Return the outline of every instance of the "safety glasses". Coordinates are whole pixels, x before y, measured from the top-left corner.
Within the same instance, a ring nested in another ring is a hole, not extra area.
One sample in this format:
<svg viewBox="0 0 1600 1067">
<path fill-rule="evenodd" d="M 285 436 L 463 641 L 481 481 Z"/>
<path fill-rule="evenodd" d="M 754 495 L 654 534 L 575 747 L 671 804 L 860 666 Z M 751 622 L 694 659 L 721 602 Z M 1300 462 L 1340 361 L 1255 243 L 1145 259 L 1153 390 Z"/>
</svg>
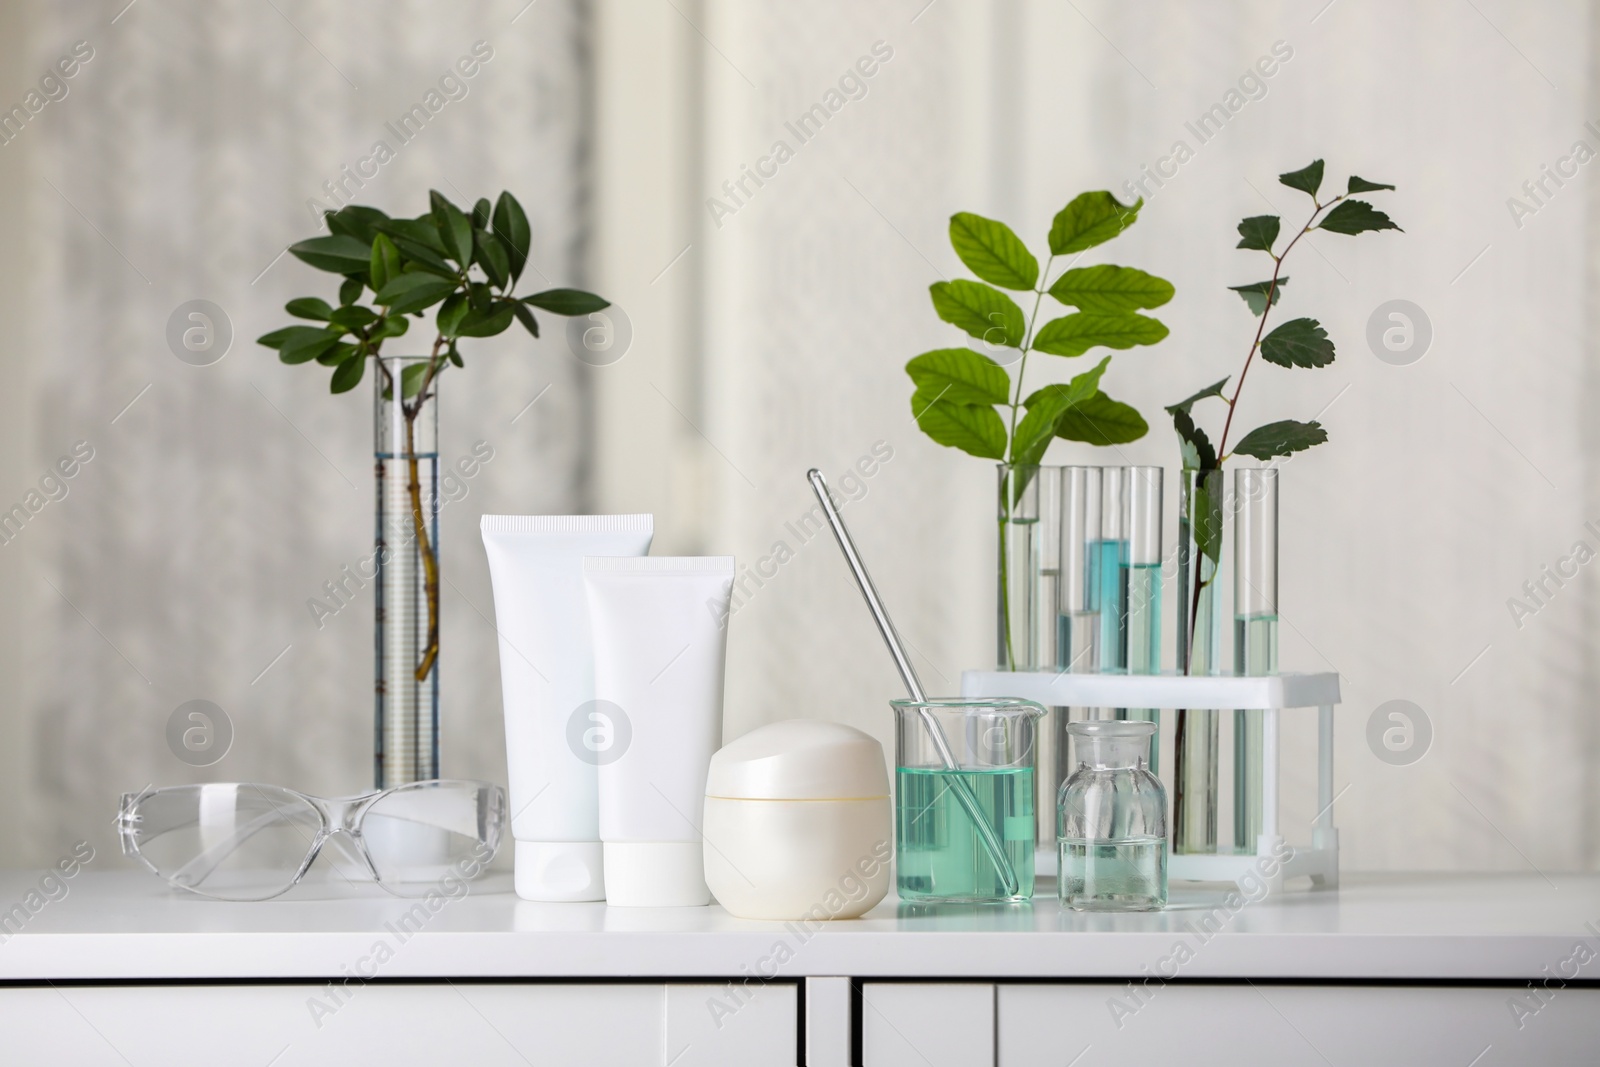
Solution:
<svg viewBox="0 0 1600 1067">
<path fill-rule="evenodd" d="M 332 842 L 336 852 L 357 874 L 400 896 L 426 895 L 447 879 L 455 879 L 446 889 L 481 872 L 497 852 L 507 815 L 505 794 L 497 784 L 464 780 L 430 780 L 351 797 L 324 799 L 280 786 L 228 783 L 175 786 L 122 795 L 117 824 L 124 855 L 135 856 L 174 887 L 225 901 L 259 901 L 279 896 L 300 882 L 325 845 Z"/>
</svg>

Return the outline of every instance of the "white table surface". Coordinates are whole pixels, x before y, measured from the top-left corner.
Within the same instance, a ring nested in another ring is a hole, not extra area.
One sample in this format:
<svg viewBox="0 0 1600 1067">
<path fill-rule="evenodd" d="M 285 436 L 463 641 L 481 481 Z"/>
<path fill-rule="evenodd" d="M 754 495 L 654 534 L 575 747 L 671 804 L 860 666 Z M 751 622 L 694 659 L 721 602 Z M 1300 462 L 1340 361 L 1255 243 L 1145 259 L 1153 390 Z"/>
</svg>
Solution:
<svg viewBox="0 0 1600 1067">
<path fill-rule="evenodd" d="M 395 899 L 368 885 L 341 895 L 307 885 L 276 901 L 250 904 L 217 903 L 172 890 L 146 872 L 83 872 L 69 882 L 68 896 L 46 904 L 0 946 L 0 981 L 339 977 L 383 940 L 393 956 L 382 966 L 382 977 L 668 978 L 836 975 L 866 977 L 1113 978 L 1142 976 L 1183 942 L 1193 953 L 1180 969 L 1184 978 L 1413 979 L 1531 980 L 1570 956 L 1580 940 L 1600 951 L 1600 874 L 1348 875 L 1337 892 L 1292 890 L 1237 911 L 1213 937 L 1198 936 L 1191 925 L 1222 899 L 1223 890 L 1177 888 L 1170 909 L 1154 914 L 1095 916 L 1062 911 L 1046 878 L 1032 904 L 997 907 L 906 907 L 892 896 L 861 920 L 824 923 L 812 935 L 797 927 L 735 919 L 716 906 L 690 909 L 619 909 L 597 904 L 537 904 L 516 899 L 505 876 L 489 876 L 430 916 L 419 933 L 403 938 L 390 926 L 416 902 Z M 39 883 L 37 872 L 0 872 L 0 915 Z"/>
</svg>

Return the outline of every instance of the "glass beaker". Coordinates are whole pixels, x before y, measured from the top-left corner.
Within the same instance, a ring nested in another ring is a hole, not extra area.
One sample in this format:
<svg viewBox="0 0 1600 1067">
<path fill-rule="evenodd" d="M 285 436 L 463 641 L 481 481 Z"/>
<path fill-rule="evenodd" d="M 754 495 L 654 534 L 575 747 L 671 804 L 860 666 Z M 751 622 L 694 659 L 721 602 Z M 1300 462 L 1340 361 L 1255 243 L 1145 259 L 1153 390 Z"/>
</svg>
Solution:
<svg viewBox="0 0 1600 1067">
<path fill-rule="evenodd" d="M 1035 739 L 1038 722 L 1046 709 L 1030 700 L 1000 699 L 891 700 L 896 716 L 896 767 L 895 810 L 897 889 L 902 900 L 995 903 L 1029 900 L 1033 892 L 1035 839 Z M 932 731 L 937 729 L 956 766 L 951 770 Z"/>
<path fill-rule="evenodd" d="M 1166 793 L 1159 779 L 1148 771 L 1147 753 L 1158 726 L 1146 720 L 1072 722 L 1068 728 L 1079 764 L 1063 786 L 1058 800 L 1059 894 L 1062 905 L 1080 911 L 1140 911 L 1161 909 L 1167 900 L 1167 844 Z"/>
</svg>

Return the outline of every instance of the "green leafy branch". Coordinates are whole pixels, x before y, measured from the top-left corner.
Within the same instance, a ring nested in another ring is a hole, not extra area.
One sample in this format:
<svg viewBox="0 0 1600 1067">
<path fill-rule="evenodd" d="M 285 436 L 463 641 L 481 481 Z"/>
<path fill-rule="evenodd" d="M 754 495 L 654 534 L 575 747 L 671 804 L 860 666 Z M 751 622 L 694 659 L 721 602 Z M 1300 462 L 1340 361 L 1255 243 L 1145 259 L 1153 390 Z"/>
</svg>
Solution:
<svg viewBox="0 0 1600 1067">
<path fill-rule="evenodd" d="M 966 212 L 952 216 L 948 232 L 956 254 L 976 278 L 936 282 L 929 290 L 937 316 L 988 345 L 1017 350 L 1015 377 L 993 358 L 966 347 L 936 349 L 912 358 L 905 367 L 915 386 L 910 405 L 918 426 L 937 443 L 1024 469 L 1039 464 L 1052 441 L 1059 438 L 1099 445 L 1127 444 L 1144 436 L 1149 426 L 1134 408 L 1111 398 L 1099 388 L 1111 356 L 1066 382 L 1024 392 L 1028 356 L 1035 352 L 1075 359 L 1096 347 L 1118 350 L 1158 343 L 1169 334 L 1164 323 L 1138 312 L 1165 305 L 1175 293 L 1170 282 L 1134 268 L 1106 264 L 1067 269 L 1050 282 L 1055 258 L 1080 253 L 1115 238 L 1135 222 L 1144 201 L 1125 206 L 1104 190 L 1080 194 L 1056 215 L 1048 235 L 1049 254 L 1041 271 L 1037 258 L 1006 224 Z M 1006 621 L 1006 650 L 1013 663 L 1007 595 L 1004 527 L 1016 500 L 1001 499 L 1001 615 Z M 1075 312 L 1039 324 L 1045 295 Z M 1034 295 L 1028 314 L 1003 290 Z M 1026 472 L 1016 480 L 1013 493 L 1020 494 L 1027 481 Z"/>
<path fill-rule="evenodd" d="M 291 325 L 260 336 L 258 343 L 278 351 L 282 363 L 331 366 L 330 392 L 350 392 L 362 381 L 369 358 L 378 360 L 384 398 L 395 400 L 395 381 L 380 358 L 385 341 L 407 334 L 410 316 L 420 318 L 433 307 L 436 332 L 427 357 L 402 369 L 398 399 L 404 416 L 413 532 L 420 550 L 429 615 L 428 643 L 414 672 L 417 682 L 427 679 L 439 650 L 439 579 L 436 553 L 428 537 L 415 444 L 415 421 L 447 368 L 465 366 L 458 346 L 461 339 L 497 336 L 517 320 L 535 338 L 540 332 L 532 307 L 560 315 L 588 314 L 610 306 L 603 298 L 577 289 L 554 289 L 518 297 L 512 293 L 528 262 L 531 232 L 524 209 L 508 191 L 493 204 L 482 198 L 466 213 L 437 191 L 430 191 L 430 212 L 416 218 L 393 218 L 373 207 L 352 204 L 323 216 L 330 233 L 293 244 L 287 251 L 313 268 L 342 276 L 337 307 L 316 296 L 291 299 L 284 308 L 291 316 L 322 325 Z"/>
<path fill-rule="evenodd" d="M 1242 388 L 1256 356 L 1283 368 L 1317 368 L 1334 362 L 1335 347 L 1319 320 L 1304 317 L 1287 320 L 1266 333 L 1267 322 L 1290 279 L 1282 271 L 1292 249 L 1314 229 L 1348 235 L 1400 228 L 1387 215 L 1364 200 L 1349 199 L 1356 194 L 1394 190 L 1395 186 L 1350 176 L 1346 191 L 1325 202 L 1319 199 L 1325 163 L 1320 158 L 1302 169 L 1279 175 L 1279 183 L 1310 196 L 1314 210 L 1278 253 L 1273 250 L 1281 233 L 1279 216 L 1252 216 L 1239 222 L 1239 249 L 1264 251 L 1274 263 L 1269 280 L 1228 287 L 1242 298 L 1257 321 L 1254 337 L 1230 396 L 1226 393 L 1228 377 L 1165 409 L 1174 421 L 1185 470 L 1216 471 L 1230 458 L 1227 445 Z M 1257 427 L 1241 438 L 1231 452 L 1265 461 L 1288 456 L 1327 441 L 1327 433 L 1318 421 L 1281 420 Z M 1221 494 L 1210 478 L 1201 478 L 1188 517 L 1198 549 L 1215 564 L 1220 560 L 1223 518 Z M 1228 411 L 1216 446 L 1194 420 L 1193 408 L 1211 397 L 1223 401 Z M 1197 605 L 1203 585 L 1202 568 L 1196 566 L 1191 605 Z M 1190 610 L 1190 651 L 1196 612 Z"/>
</svg>

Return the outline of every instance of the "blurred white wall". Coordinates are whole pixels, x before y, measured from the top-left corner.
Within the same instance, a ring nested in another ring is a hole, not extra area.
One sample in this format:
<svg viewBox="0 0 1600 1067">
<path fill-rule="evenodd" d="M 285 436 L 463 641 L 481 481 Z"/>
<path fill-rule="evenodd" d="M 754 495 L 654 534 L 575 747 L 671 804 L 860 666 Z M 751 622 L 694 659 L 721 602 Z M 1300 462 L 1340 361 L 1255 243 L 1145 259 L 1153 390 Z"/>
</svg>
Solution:
<svg viewBox="0 0 1600 1067">
<path fill-rule="evenodd" d="M 658 549 L 785 558 L 733 617 L 727 736 L 789 716 L 842 718 L 890 742 L 888 700 L 899 685 L 831 543 L 791 532 L 811 505 L 803 471 L 866 469 L 846 514 L 930 686 L 945 691 L 993 655 L 991 468 L 931 443 L 912 425 L 905 360 L 962 339 L 928 307 L 927 284 L 963 273 L 945 238 L 948 215 L 966 209 L 1006 220 L 1038 248 L 1054 212 L 1080 190 L 1121 187 L 1186 139 L 1195 153 L 1149 200 L 1138 225 L 1091 260 L 1135 264 L 1175 281 L 1166 343 L 1116 355 L 1106 385 L 1147 414 L 1154 432 L 1115 458 L 1058 442 L 1049 461 L 1177 463 L 1159 408 L 1238 368 L 1252 324 L 1228 286 L 1258 279 L 1259 258 L 1232 250 L 1241 216 L 1305 210 L 1274 176 L 1324 156 L 1333 182 L 1353 172 L 1400 186 L 1383 200 L 1406 233 L 1315 237 L 1292 265 L 1284 313 L 1321 318 L 1340 348 L 1330 370 L 1254 369 L 1241 420 L 1321 417 L 1333 438 L 1284 472 L 1283 665 L 1342 671 L 1337 814 L 1351 867 L 1568 868 L 1595 864 L 1594 578 L 1586 567 L 1518 627 L 1506 604 L 1599 521 L 1594 434 L 1595 178 L 1587 165 L 1518 221 L 1506 204 L 1582 138 L 1598 148 L 1591 3 L 1176 3 L 985 4 L 964 0 L 756 4 L 723 0 L 326 4 L 275 2 L 10 5 L 0 9 L 1 101 L 19 101 L 51 62 L 84 39 L 95 56 L 0 155 L 0 308 L 14 326 L 0 354 L 0 502 L 19 501 L 75 440 L 93 442 L 95 459 L 0 552 L 0 752 L 0 863 L 45 863 L 81 836 L 107 846 L 115 793 L 151 782 L 256 778 L 337 792 L 370 779 L 370 607 L 358 600 L 318 632 L 304 601 L 371 539 L 366 394 L 330 398 L 318 371 L 282 366 L 251 340 L 281 322 L 280 304 L 327 282 L 277 251 L 311 232 L 304 204 L 479 38 L 496 57 L 360 198 L 415 213 L 432 186 L 465 200 L 511 187 L 534 214 L 537 267 L 553 284 L 586 283 L 616 300 L 633 333 L 625 356 L 605 367 L 575 360 L 556 320 L 537 343 L 513 335 L 485 347 L 445 389 L 445 455 L 489 440 L 497 456 L 444 516 L 447 573 L 444 753 L 446 773 L 504 776 L 490 592 L 474 525 L 481 511 L 654 510 Z M 197 771 L 167 751 L 166 716 L 191 697 L 217 701 L 238 733 L 225 761 Z M 163 336 L 169 314 L 195 297 L 219 302 L 233 321 L 233 350 L 210 368 L 180 363 Z M 1415 301 L 1432 321 L 1432 348 L 1411 367 L 1382 364 L 1364 340 L 1371 312 L 1391 298 Z M 1432 750 L 1410 767 L 1382 763 L 1367 745 L 1368 716 L 1396 697 L 1421 705 L 1433 724 Z M 1280 41 L 1293 53 L 1204 145 L 1186 129 Z M 804 143 L 787 130 L 865 56 L 876 60 L 863 88 Z M 1290 725 L 1286 752 L 1290 835 L 1311 816 L 1309 729 Z M 794 153 L 728 212 L 708 208 L 782 139 Z"/>
</svg>

